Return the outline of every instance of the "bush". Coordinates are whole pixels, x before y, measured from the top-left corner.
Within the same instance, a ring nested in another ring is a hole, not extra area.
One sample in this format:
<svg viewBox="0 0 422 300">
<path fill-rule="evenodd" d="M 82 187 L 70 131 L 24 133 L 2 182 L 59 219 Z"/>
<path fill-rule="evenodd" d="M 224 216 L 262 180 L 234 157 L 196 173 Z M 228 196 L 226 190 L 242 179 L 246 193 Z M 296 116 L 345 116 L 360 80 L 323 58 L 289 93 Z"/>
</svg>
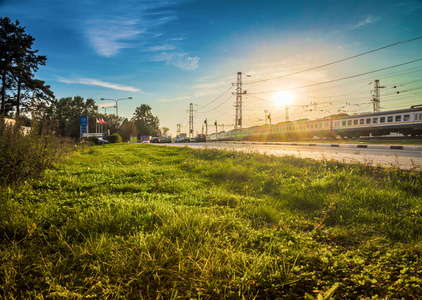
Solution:
<svg viewBox="0 0 422 300">
<path fill-rule="evenodd" d="M 63 139 L 58 138 L 50 134 L 49 130 L 45 126 L 35 125 L 26 133 L 23 128 L 18 122 L 14 125 L 5 124 L 4 119 L 0 119 L 0 187 L 17 184 L 26 180 L 40 177 L 44 170 L 51 166 L 55 160 L 62 156 L 64 151 L 70 151 L 71 147 L 70 143 Z"/>
<path fill-rule="evenodd" d="M 88 141 L 89 141 L 96 145 L 98 144 L 98 137 L 94 136 L 90 137 L 89 136 Z"/>
<path fill-rule="evenodd" d="M 115 133 L 109 136 L 109 142 L 112 143 L 120 143 L 122 142 L 122 138 L 119 134 Z"/>
</svg>

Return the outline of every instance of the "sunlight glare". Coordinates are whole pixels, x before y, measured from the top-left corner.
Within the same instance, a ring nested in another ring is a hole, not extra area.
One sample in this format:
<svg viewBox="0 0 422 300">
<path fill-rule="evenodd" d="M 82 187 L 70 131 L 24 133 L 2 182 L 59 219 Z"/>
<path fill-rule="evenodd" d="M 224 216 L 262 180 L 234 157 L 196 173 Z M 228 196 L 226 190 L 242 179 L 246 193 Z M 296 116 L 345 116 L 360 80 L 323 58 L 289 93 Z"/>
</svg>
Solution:
<svg viewBox="0 0 422 300">
<path fill-rule="evenodd" d="M 280 106 L 290 105 L 293 100 L 293 96 L 291 92 L 287 91 L 280 91 L 275 95 L 274 99 L 276 103 Z"/>
</svg>

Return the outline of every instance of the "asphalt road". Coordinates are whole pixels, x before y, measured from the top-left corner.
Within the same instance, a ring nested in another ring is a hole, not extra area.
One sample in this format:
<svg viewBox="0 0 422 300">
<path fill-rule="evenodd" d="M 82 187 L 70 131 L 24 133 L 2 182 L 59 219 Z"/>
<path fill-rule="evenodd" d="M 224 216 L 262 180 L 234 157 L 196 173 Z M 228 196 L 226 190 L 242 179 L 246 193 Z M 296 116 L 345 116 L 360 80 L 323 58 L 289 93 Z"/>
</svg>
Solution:
<svg viewBox="0 0 422 300">
<path fill-rule="evenodd" d="M 214 142 L 210 143 L 192 143 L 180 144 L 176 143 L 160 145 L 185 146 L 196 148 L 206 147 L 211 148 L 221 148 L 232 149 L 238 151 L 246 151 L 256 152 L 278 156 L 291 155 L 302 158 L 323 159 L 341 161 L 347 163 L 354 163 L 358 162 L 372 166 L 392 167 L 398 167 L 401 169 L 413 169 L 421 171 L 422 161 L 422 146 L 403 146 L 391 145 L 335 144 L 286 143 L 269 143 L 247 142 Z"/>
</svg>

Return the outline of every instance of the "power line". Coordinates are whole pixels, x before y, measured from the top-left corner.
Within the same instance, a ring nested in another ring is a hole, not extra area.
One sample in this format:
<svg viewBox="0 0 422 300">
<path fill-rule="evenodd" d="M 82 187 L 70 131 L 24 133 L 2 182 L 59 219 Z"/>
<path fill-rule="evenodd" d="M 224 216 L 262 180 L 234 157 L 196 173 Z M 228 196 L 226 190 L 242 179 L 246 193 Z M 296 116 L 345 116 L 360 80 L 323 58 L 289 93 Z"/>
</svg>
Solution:
<svg viewBox="0 0 422 300">
<path fill-rule="evenodd" d="M 321 85 L 329 83 L 336 82 L 340 81 L 370 74 L 378 72 L 397 67 L 413 63 L 420 61 L 422 61 L 422 59 L 418 59 L 416 60 L 415 60 L 400 64 L 380 69 L 363 73 L 346 77 L 341 78 L 323 82 L 308 85 L 291 88 L 281 90 L 269 91 L 261 92 L 249 93 L 250 95 L 255 94 L 273 93 L 283 91 L 298 89 L 304 88 Z"/>
<path fill-rule="evenodd" d="M 244 83 L 244 85 L 257 83 L 286 77 L 306 72 L 310 71 L 342 62 L 358 57 L 371 53 L 384 49 L 397 45 L 406 43 L 417 40 L 422 38 L 422 36 L 419 37 L 415 38 L 414 38 L 410 40 L 398 42 L 379 48 L 369 51 L 353 56 L 336 61 L 332 62 L 322 65 L 296 72 L 271 78 L 253 81 L 251 82 Z"/>
<path fill-rule="evenodd" d="M 208 113 L 215 110 L 224 104 L 232 97 L 234 96 L 232 95 L 230 95 L 226 100 L 219 105 L 212 109 L 208 111 L 204 112 L 199 112 L 197 113 L 203 114 Z"/>
<path fill-rule="evenodd" d="M 219 96 L 207 104 L 197 109 L 199 110 L 204 108 L 211 104 L 220 98 L 234 87 L 232 86 L 231 85 L 229 89 L 228 89 Z"/>
</svg>

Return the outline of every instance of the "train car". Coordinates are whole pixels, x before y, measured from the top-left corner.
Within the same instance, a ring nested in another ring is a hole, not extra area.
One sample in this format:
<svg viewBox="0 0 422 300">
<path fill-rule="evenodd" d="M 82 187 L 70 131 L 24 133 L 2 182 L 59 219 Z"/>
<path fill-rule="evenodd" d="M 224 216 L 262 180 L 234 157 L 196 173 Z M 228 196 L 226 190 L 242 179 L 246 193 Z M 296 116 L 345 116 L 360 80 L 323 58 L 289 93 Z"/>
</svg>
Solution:
<svg viewBox="0 0 422 300">
<path fill-rule="evenodd" d="M 345 138 L 354 138 L 362 136 L 377 136 L 388 135 L 392 133 L 396 133 L 415 136 L 422 135 L 422 105 L 415 105 L 408 109 L 404 109 L 391 111 L 350 115 L 343 114 L 314 120 L 307 119 L 303 119 L 295 121 L 282 122 L 274 125 L 263 125 L 217 133 L 209 135 L 209 141 L 224 141 L 247 140 L 265 141 L 269 140 L 273 141 L 296 140 L 315 138 L 334 138 L 338 137 Z"/>
<path fill-rule="evenodd" d="M 422 134 L 422 105 L 417 105 L 407 109 L 398 110 L 374 113 L 363 114 L 351 116 L 347 116 L 333 119 L 333 129 L 339 136 L 351 138 L 362 136 L 376 136 L 387 135 L 391 133 L 399 133 L 405 135 L 410 135 L 414 136 Z"/>
</svg>

